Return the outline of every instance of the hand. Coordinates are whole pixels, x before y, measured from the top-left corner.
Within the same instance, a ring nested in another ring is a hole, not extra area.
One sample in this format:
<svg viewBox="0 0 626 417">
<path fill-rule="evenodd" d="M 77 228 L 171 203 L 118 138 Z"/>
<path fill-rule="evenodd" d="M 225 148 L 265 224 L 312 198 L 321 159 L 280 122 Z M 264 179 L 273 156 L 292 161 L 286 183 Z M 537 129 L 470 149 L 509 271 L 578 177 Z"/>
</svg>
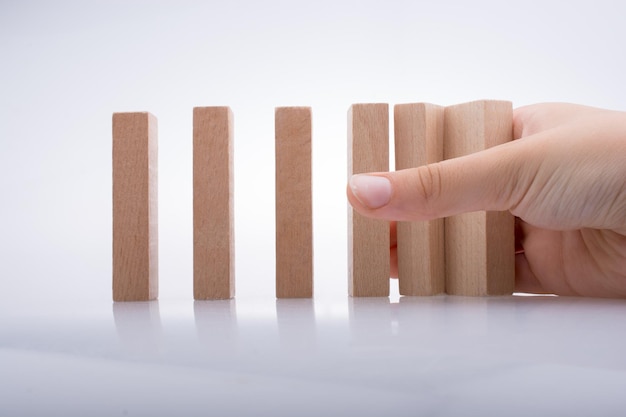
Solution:
<svg viewBox="0 0 626 417">
<path fill-rule="evenodd" d="M 515 109 L 514 117 L 514 141 L 466 156 L 416 168 L 387 173 L 362 174 L 351 177 L 347 192 L 349 201 L 358 212 L 369 217 L 398 221 L 422 221 L 478 210 L 507 210 L 517 217 L 516 240 L 525 251 L 516 255 L 516 291 L 602 297 L 626 297 L 626 113 L 568 104 L 540 104 Z M 392 272 L 397 271 L 397 259 L 394 254 L 395 228 L 392 222 Z"/>
</svg>

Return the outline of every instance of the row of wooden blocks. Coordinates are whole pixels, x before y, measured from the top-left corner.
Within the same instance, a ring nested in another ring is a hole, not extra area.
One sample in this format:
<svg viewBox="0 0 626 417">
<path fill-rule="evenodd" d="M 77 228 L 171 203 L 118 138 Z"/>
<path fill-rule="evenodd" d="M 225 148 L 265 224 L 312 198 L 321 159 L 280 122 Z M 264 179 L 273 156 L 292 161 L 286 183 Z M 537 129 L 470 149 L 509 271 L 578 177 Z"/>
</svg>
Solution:
<svg viewBox="0 0 626 417">
<path fill-rule="evenodd" d="M 514 280 L 514 251 L 513 218 L 509 213 L 477 212 L 427 222 L 397 223 L 397 244 L 400 294 L 405 295 L 432 295 L 444 293 L 467 295 L 511 294 Z M 113 300 L 118 301 L 139 301 L 156 299 L 158 295 L 157 158 L 157 120 L 152 114 L 143 113 L 114 113 L 113 118 Z M 235 294 L 233 206 L 233 115 L 229 107 L 199 107 L 193 109 L 193 225 L 194 299 L 231 299 Z M 311 142 L 312 138 L 311 108 L 305 107 L 280 107 L 275 109 L 276 205 L 276 297 L 281 298 L 305 298 L 313 296 L 313 259 Z M 396 105 L 394 109 L 394 126 L 396 169 L 410 168 L 464 155 L 510 140 L 512 135 L 512 103 L 499 101 L 479 101 L 448 107 L 420 103 Z M 349 295 L 356 296 L 389 296 L 390 256 L 390 223 L 363 217 L 350 208 L 348 237 Z M 348 113 L 349 175 L 368 172 L 384 172 L 389 170 L 389 109 L 387 104 L 353 104 Z"/>
<path fill-rule="evenodd" d="M 508 212 L 491 212 L 479 211 L 424 222 L 398 222 L 396 227 L 399 289 L 401 295 L 425 296 L 446 293 L 456 295 L 478 296 L 511 294 L 514 288 L 515 260 L 514 217 Z M 394 107 L 395 170 L 414 168 L 466 155 L 511 141 L 513 133 L 512 118 L 512 104 L 506 101 L 483 100 L 445 107 L 424 103 L 401 104 Z M 348 235 L 349 241 L 350 294 L 356 296 L 387 296 L 389 292 L 390 248 L 390 227 L 386 222 L 364 217 L 350 209 Z M 363 173 L 388 171 L 388 152 L 389 112 L 387 104 L 357 104 L 350 108 L 348 126 L 349 175 Z"/>
</svg>

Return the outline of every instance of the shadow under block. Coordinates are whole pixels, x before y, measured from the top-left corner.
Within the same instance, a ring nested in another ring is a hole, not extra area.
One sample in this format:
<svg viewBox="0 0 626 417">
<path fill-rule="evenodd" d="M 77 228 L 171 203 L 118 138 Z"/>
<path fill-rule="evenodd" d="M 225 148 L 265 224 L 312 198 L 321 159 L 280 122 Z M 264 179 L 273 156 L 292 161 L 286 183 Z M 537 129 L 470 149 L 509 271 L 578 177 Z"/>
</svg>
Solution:
<svg viewBox="0 0 626 417">
<path fill-rule="evenodd" d="M 443 218 L 430 221 L 397 223 L 397 249 L 399 290 L 401 295 L 424 296 L 440 294 L 445 292 L 444 224 Z M 395 163 L 396 170 L 407 169 L 438 162 L 443 159 L 444 107 L 423 103 L 395 105 L 394 112 Z"/>
<path fill-rule="evenodd" d="M 373 219 L 362 216 L 349 207 L 348 212 L 348 261 L 349 295 L 356 297 L 384 297 L 389 296 L 390 262 L 390 226 L 388 221 Z M 389 109 L 387 104 L 377 103 L 373 104 L 353 104 L 348 111 L 348 175 L 371 172 L 387 172 L 389 168 Z"/>
<path fill-rule="evenodd" d="M 229 107 L 195 107 L 193 111 L 193 208 L 194 246 L 193 250 L 194 268 L 194 300 L 218 299 L 228 299 L 235 296 L 234 204 L 233 145 L 233 115 Z"/>
<path fill-rule="evenodd" d="M 158 295 L 158 238 L 157 163 L 158 159 L 157 140 L 157 120 L 152 114 L 144 113 L 114 113 L 112 118 L 113 202 L 113 268 L 113 301 L 144 301 L 156 299 Z"/>
<path fill-rule="evenodd" d="M 508 212 L 479 211 L 445 218 L 446 293 L 471 296 L 500 295 L 510 294 L 514 291 L 515 270 L 514 217 Z M 480 151 L 512 140 L 512 106 L 510 102 L 485 100 L 467 103 L 445 108 L 445 125 L 444 158 L 449 159 Z"/>
<path fill-rule="evenodd" d="M 312 122 L 311 109 L 307 107 L 277 107 L 275 111 L 275 135 L 276 227 L 276 298 L 311 298 L 313 294 L 313 241 L 312 208 Z"/>
</svg>

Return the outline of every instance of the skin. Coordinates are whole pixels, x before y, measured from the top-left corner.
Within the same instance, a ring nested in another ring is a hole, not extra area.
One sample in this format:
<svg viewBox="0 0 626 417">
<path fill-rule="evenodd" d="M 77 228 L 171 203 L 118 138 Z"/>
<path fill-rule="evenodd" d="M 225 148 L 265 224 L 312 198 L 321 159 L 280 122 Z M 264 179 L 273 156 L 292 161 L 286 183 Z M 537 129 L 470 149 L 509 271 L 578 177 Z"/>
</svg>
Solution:
<svg viewBox="0 0 626 417">
<path fill-rule="evenodd" d="M 516 218 L 516 244 L 524 252 L 516 254 L 516 291 L 577 296 L 626 298 L 626 113 L 570 104 L 548 103 L 517 108 L 514 113 L 514 141 L 478 153 L 417 168 L 387 173 L 362 174 L 351 179 L 347 192 L 348 200 L 357 211 L 367 216 L 391 221 L 391 246 L 392 276 L 397 276 L 397 258 L 395 250 L 395 221 L 422 221 L 477 210 L 509 210 Z M 379 180 L 369 187 L 371 177 L 387 178 L 388 182 Z"/>
</svg>

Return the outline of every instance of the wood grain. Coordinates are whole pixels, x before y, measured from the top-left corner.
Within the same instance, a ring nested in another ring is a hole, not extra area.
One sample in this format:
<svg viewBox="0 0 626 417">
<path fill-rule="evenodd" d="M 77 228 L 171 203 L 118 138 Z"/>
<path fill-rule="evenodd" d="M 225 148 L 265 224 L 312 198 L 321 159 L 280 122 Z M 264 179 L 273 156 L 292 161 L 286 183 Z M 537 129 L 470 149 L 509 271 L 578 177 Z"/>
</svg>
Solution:
<svg viewBox="0 0 626 417">
<path fill-rule="evenodd" d="M 450 294 L 474 296 L 511 294 L 514 290 L 515 270 L 514 227 L 514 218 L 509 212 L 486 212 L 482 211 L 445 218 L 446 292 Z M 512 106 L 510 102 L 484 100 L 445 107 L 445 131 L 444 154 L 446 160 L 479 151 L 512 140 Z"/>
<path fill-rule="evenodd" d="M 307 107 L 277 107 L 275 111 L 276 211 L 276 298 L 309 298 L 313 296 L 313 230 L 312 207 L 312 124 L 311 109 Z"/>
<path fill-rule="evenodd" d="M 366 297 L 389 296 L 390 258 L 389 222 L 365 217 L 356 212 L 350 207 L 348 211 L 348 257 L 349 295 L 356 297 Z M 380 103 L 353 104 L 348 111 L 348 176 L 355 174 L 371 172 L 386 172 L 389 168 L 389 111 L 388 104 Z"/>
<path fill-rule="evenodd" d="M 444 219 L 437 219 L 432 221 L 416 222 L 397 222 L 397 249 L 399 288 L 401 295 L 424 296 L 440 294 L 445 292 Z M 394 107 L 395 170 L 412 168 L 441 161 L 443 157 L 444 111 L 443 107 L 425 103 L 400 104 Z"/>
<path fill-rule="evenodd" d="M 157 137 L 157 119 L 151 114 L 144 112 L 136 113 L 114 113 L 112 118 L 113 202 L 113 243 L 112 248 L 113 262 L 113 301 L 144 301 L 156 299 L 158 295 L 158 224 L 157 165 L 158 160 Z"/>
<path fill-rule="evenodd" d="M 193 197 L 194 253 L 194 300 L 217 299 L 229 299 L 235 296 L 234 206 L 233 139 L 233 114 L 229 107 L 195 107 L 193 111 Z"/>
</svg>

